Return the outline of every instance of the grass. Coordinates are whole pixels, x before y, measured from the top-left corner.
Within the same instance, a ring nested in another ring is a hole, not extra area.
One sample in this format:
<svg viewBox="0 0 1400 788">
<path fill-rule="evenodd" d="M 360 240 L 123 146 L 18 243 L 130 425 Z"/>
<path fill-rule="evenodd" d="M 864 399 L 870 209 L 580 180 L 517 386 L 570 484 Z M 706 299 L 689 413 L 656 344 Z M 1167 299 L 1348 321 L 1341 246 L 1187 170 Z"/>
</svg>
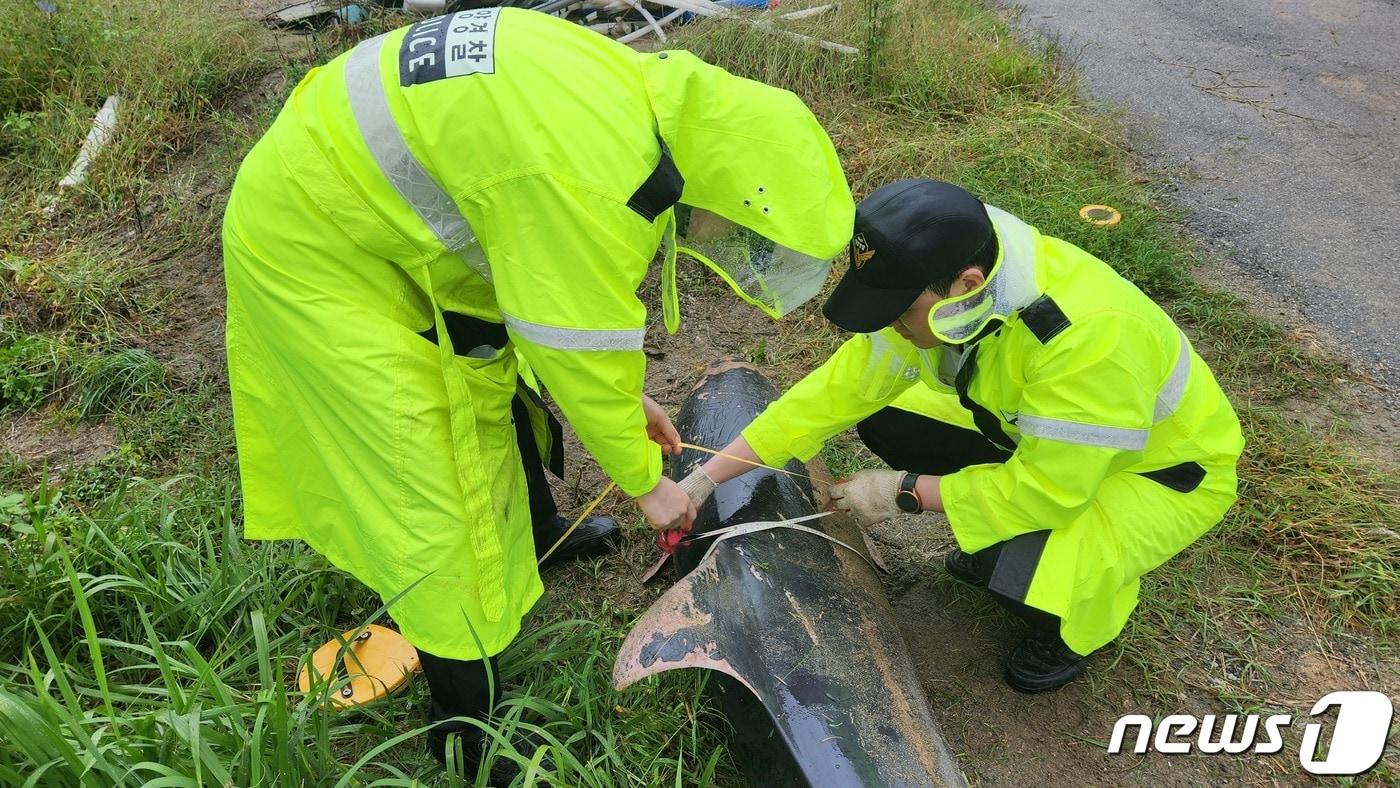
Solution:
<svg viewBox="0 0 1400 788">
<path fill-rule="evenodd" d="M 133 215 L 158 188 L 158 176 L 177 158 L 200 147 L 202 134 L 217 128 L 220 109 L 246 78 L 263 73 L 272 59 L 266 35 L 248 23 L 202 0 L 175 0 L 152 5 L 120 0 L 64 4 L 51 14 L 36 3 L 13 3 L 0 34 L 0 148 L 6 164 L 0 171 L 0 186 L 7 194 L 0 248 L 45 234 L 51 218 L 81 226 Z M 111 93 L 122 96 L 118 133 L 93 167 L 89 181 L 59 202 L 56 218 L 44 211 L 54 191 L 39 187 L 54 184 L 66 172 L 101 102 Z"/>
<path fill-rule="evenodd" d="M 421 680 L 410 693 L 346 715 L 323 712 L 318 694 L 302 695 L 291 686 L 302 659 L 334 634 L 329 623 L 383 620 L 385 606 L 362 586 L 297 544 L 245 544 L 238 534 L 232 488 L 178 476 L 161 483 L 134 481 L 88 511 L 64 500 L 62 492 L 43 484 L 37 498 L 0 498 L 0 586 L 8 590 L 0 614 L 0 784 L 16 784 L 42 773 L 46 784 L 126 785 L 177 775 L 224 785 L 303 784 L 335 775 L 342 780 L 431 778 L 439 773 L 420 746 L 375 751 L 381 744 L 422 734 L 417 717 L 425 699 Z M 723 751 L 713 748 L 715 719 L 684 699 L 698 696 L 703 677 L 678 673 L 621 699 L 610 690 L 609 668 L 632 614 L 614 607 L 580 611 L 558 604 L 502 657 L 499 684 L 507 689 L 496 706 L 496 771 L 506 762 L 554 784 L 606 786 L 670 784 L 680 774 L 714 773 Z"/>
<path fill-rule="evenodd" d="M 608 665 L 641 603 L 611 598 L 608 578 L 580 579 L 588 567 L 570 570 L 501 661 L 492 754 L 480 775 L 443 775 L 421 749 L 424 685 L 352 714 L 331 714 L 292 687 L 299 661 L 341 629 L 387 619 L 380 600 L 300 544 L 242 542 L 228 402 L 218 364 L 182 372 L 181 354 L 218 353 L 218 342 L 185 346 L 170 338 L 191 331 L 191 307 L 217 303 L 217 227 L 223 199 L 237 162 L 302 72 L 395 18 L 378 16 L 362 30 L 318 36 L 305 51 L 279 41 L 209 0 L 104 2 L 60 5 L 55 15 L 21 2 L 0 37 L 0 416 L 35 415 L 56 431 L 109 426 L 120 436 L 113 453 L 83 466 L 46 469 L 11 454 L 0 466 L 0 784 L 109 785 L 159 780 L 167 784 L 485 784 L 493 767 L 524 784 L 595 785 L 734 784 L 738 778 L 723 743 L 723 724 L 701 701 L 701 676 L 673 673 L 618 695 L 609 689 Z M 867 0 L 791 28 L 862 47 L 858 57 L 784 44 L 747 27 L 710 22 L 677 30 L 677 43 L 739 73 L 792 89 L 809 102 L 835 139 L 858 196 L 889 180 L 922 175 L 948 179 L 1109 261 L 1165 305 L 1192 335 L 1240 410 L 1249 446 L 1241 471 L 1241 503 L 1211 536 L 1152 576 L 1143 607 L 1114 655 L 1137 692 L 1166 701 L 1201 692 L 1241 708 L 1272 703 L 1299 633 L 1375 662 L 1396 658 L 1400 541 L 1383 533 L 1400 519 L 1394 471 L 1355 458 L 1346 436 L 1319 435 L 1281 412 L 1284 401 L 1332 399 L 1341 367 L 1298 348 L 1279 327 L 1250 314 L 1239 299 L 1196 283 L 1189 272 L 1203 262 L 1121 145 L 1113 120 L 1082 104 L 1055 51 L 1018 42 L 999 18 L 970 0 Z M 824 359 L 843 336 L 809 310 L 743 348 L 786 385 Z M 54 190 L 106 94 L 125 99 L 117 135 L 81 187 L 56 197 Z M 869 452 L 843 437 L 825 452 L 837 476 L 872 463 Z M 1125 217 L 1113 230 L 1095 230 L 1074 218 L 1085 203 L 1114 204 Z"/>
<path fill-rule="evenodd" d="M 0 31 L 0 311 L 5 316 L 0 328 L 0 414 L 45 405 L 59 422 L 139 409 L 152 403 L 171 382 L 163 363 L 141 343 L 165 329 L 173 314 L 162 310 L 156 282 L 163 258 L 193 247 L 217 248 L 207 209 L 197 220 L 204 231 L 191 232 L 193 220 L 167 209 L 151 220 L 155 207 L 181 202 L 173 187 L 176 170 L 217 143 L 227 145 L 227 128 L 244 81 L 278 62 L 266 33 L 208 3 L 185 0 L 151 5 L 122 0 L 90 3 L 15 3 Z M 115 134 L 91 166 L 85 183 L 60 191 L 56 184 L 67 171 L 102 101 L 111 93 L 122 97 Z M 221 176 L 231 177 L 230 160 Z"/>
<path fill-rule="evenodd" d="M 30 410 L 45 402 L 69 404 L 61 418 L 87 419 L 129 408 L 162 392 L 168 378 L 167 369 L 149 352 L 139 348 L 119 347 L 97 343 L 80 347 L 65 335 L 17 334 L 3 337 L 5 343 L 0 346 L 0 413 Z"/>
</svg>

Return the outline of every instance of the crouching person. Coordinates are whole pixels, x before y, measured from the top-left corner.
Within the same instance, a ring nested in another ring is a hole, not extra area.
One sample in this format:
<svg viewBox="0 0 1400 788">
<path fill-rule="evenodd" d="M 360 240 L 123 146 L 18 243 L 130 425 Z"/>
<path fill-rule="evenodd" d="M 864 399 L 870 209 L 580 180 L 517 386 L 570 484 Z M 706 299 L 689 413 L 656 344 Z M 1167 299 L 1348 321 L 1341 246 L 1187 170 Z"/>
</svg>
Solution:
<svg viewBox="0 0 1400 788">
<path fill-rule="evenodd" d="M 1085 657 L 1118 636 L 1138 602 L 1140 578 L 1178 553 L 1220 522 L 1236 497 L 1236 464 L 1244 445 L 1238 419 L 1208 367 L 1161 308 L 1109 266 L 1074 245 L 1048 236 L 949 183 L 913 179 L 884 186 L 858 205 L 850 267 L 823 309 L 829 321 L 857 334 L 758 417 L 724 453 L 773 465 L 814 456 L 826 440 L 854 425 L 865 444 L 895 470 L 865 470 L 832 488 L 833 503 L 871 525 L 904 512 L 943 511 L 959 546 L 946 557 L 947 572 L 981 588 L 1030 625 L 1030 634 L 1010 652 L 1004 677 L 1017 691 L 1037 692 L 1061 687 L 1084 671 Z M 752 467 L 718 455 L 681 484 L 701 502 L 714 486 Z"/>
</svg>

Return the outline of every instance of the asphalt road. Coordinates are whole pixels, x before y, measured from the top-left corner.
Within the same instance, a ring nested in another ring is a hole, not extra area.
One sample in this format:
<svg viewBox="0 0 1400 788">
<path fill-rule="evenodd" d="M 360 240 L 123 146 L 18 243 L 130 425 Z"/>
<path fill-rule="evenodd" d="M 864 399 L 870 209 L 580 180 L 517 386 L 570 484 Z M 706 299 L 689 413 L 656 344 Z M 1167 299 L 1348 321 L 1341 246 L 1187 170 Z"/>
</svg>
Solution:
<svg viewBox="0 0 1400 788">
<path fill-rule="evenodd" d="M 1257 287 L 1297 307 L 1304 317 L 1353 353 L 1359 367 L 1393 388 L 1400 388 L 1400 106 L 1400 7 L 1395 0 L 1097 0 L 1018 0 L 1026 27 L 1057 39 L 1080 69 L 1090 96 L 1125 107 L 1135 145 L 1154 162 L 1181 173 L 1177 191 L 1190 225 L 1243 268 L 1242 292 Z"/>
</svg>

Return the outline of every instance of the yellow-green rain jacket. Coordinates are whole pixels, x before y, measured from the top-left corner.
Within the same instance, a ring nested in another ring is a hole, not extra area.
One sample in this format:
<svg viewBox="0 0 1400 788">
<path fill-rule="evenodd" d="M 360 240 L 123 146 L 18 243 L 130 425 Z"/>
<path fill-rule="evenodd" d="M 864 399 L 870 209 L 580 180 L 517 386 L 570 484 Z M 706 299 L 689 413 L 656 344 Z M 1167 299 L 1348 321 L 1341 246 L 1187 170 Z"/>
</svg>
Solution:
<svg viewBox="0 0 1400 788">
<path fill-rule="evenodd" d="M 852 337 L 830 359 L 771 405 L 743 434 L 765 463 L 779 465 L 790 457 L 809 458 L 831 437 L 887 405 L 977 430 L 1013 453 L 1008 463 L 976 465 L 942 477 L 940 489 L 949 522 L 960 548 L 971 553 L 1010 539 L 991 582 L 992 589 L 1063 618 L 1061 633 L 1069 647 L 1084 655 L 1116 637 L 1137 603 L 1140 576 L 1167 560 L 1219 522 L 1236 497 L 1236 464 L 1244 445 L 1237 417 L 1204 361 L 1161 308 L 1104 263 L 1067 242 L 1043 235 L 1017 218 L 988 205 L 1002 252 L 989 280 L 996 316 L 972 343 L 920 350 L 890 329 Z"/>
<path fill-rule="evenodd" d="M 790 93 L 732 76 L 683 52 L 644 55 L 578 26 L 533 11 L 492 8 L 430 19 L 369 40 L 306 76 L 241 168 L 225 217 L 228 356 L 248 539 L 301 538 L 388 600 L 412 587 L 390 610 L 409 642 L 438 656 L 468 660 L 503 650 L 542 591 L 535 564 L 523 474 L 510 423 L 521 360 L 543 381 L 589 451 L 627 494 L 651 491 L 660 476 L 660 449 L 647 439 L 641 406 L 646 310 L 635 293 L 671 223 L 676 199 L 725 215 L 813 256 L 834 257 L 849 234 L 854 209 L 830 141 L 805 106 Z M 741 206 L 758 184 L 790 186 L 783 209 L 750 216 Z M 674 328 L 674 281 L 668 281 L 668 323 Z"/>
</svg>

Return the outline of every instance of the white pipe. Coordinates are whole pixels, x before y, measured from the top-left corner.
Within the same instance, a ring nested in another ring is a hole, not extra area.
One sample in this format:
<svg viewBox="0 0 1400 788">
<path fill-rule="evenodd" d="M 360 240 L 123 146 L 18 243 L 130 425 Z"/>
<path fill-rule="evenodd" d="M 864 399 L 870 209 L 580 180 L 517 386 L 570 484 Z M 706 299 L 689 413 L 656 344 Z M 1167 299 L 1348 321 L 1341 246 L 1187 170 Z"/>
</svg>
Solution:
<svg viewBox="0 0 1400 788">
<path fill-rule="evenodd" d="M 777 18 L 785 20 L 795 20 L 807 18 L 820 15 L 839 7 L 838 4 L 832 3 L 811 8 L 780 14 Z"/>
<path fill-rule="evenodd" d="M 625 44 L 638 39 L 653 31 L 653 27 L 644 27 L 618 38 L 617 41 Z M 687 13 L 685 10 L 677 9 L 657 20 L 657 25 L 664 25 Z"/>
<path fill-rule="evenodd" d="M 666 37 L 657 21 L 647 9 L 637 0 L 629 0 L 632 7 L 641 13 L 648 23 L 650 29 L 654 30 L 659 40 L 664 43 L 666 41 Z"/>
<path fill-rule="evenodd" d="M 748 23 L 758 28 L 796 40 L 808 43 L 813 43 L 821 48 L 841 53 L 854 55 L 859 53 L 859 49 L 850 46 L 780 29 L 759 20 L 754 20 Z"/>
<path fill-rule="evenodd" d="M 656 4 L 694 13 L 703 16 L 721 16 L 731 13 L 711 0 L 655 0 Z"/>
<path fill-rule="evenodd" d="M 653 31 L 651 27 L 644 27 L 616 39 L 621 43 L 629 43 Z M 659 25 L 667 24 L 687 13 L 700 13 L 679 8 L 657 20 Z M 721 8 L 731 6 L 735 0 L 715 0 L 714 5 Z"/>
<path fill-rule="evenodd" d="M 733 19 L 768 32 L 808 43 L 813 43 L 822 48 L 847 54 L 858 54 L 859 50 L 853 47 L 808 36 L 776 27 L 768 20 L 749 19 L 717 4 L 709 0 L 653 0 L 657 4 L 687 11 L 704 16 L 712 16 L 729 19 Z"/>
<path fill-rule="evenodd" d="M 119 96 L 113 95 L 108 97 L 98 112 L 74 162 L 68 172 L 58 184 L 60 189 L 80 185 L 85 179 L 87 170 L 92 161 L 110 139 L 116 124 L 116 112 L 120 104 Z"/>
</svg>

